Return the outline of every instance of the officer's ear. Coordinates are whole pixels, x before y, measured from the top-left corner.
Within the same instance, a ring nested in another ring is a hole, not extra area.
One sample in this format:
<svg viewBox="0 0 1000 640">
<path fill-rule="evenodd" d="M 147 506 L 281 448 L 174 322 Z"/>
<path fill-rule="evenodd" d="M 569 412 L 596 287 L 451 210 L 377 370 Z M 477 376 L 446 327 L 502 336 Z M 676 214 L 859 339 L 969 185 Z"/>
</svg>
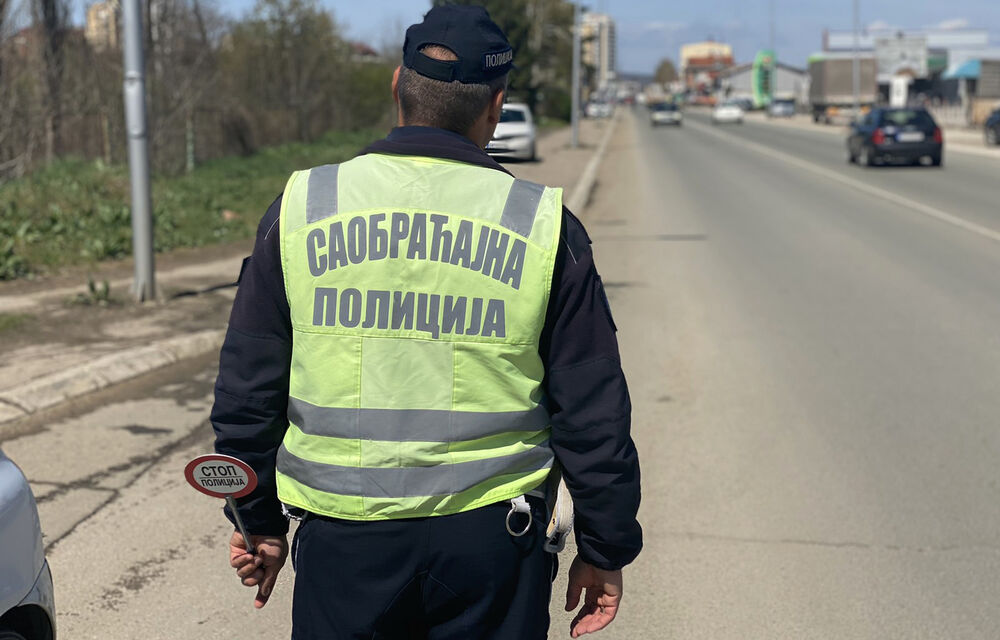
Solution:
<svg viewBox="0 0 1000 640">
<path fill-rule="evenodd" d="M 499 123 L 505 98 L 505 90 L 501 89 L 495 93 L 491 101 L 488 113 L 488 124 L 495 125 Z"/>
<path fill-rule="evenodd" d="M 395 103 L 399 103 L 398 87 L 399 77 L 401 67 L 397 66 L 394 71 L 391 84 L 391 88 L 393 97 Z"/>
</svg>

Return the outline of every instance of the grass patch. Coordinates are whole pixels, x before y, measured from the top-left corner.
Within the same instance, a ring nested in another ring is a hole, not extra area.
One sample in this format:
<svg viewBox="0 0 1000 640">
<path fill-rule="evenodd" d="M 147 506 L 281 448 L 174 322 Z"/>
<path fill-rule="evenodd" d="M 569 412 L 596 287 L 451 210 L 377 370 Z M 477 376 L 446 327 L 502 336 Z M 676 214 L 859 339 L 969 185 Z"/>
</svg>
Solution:
<svg viewBox="0 0 1000 640">
<path fill-rule="evenodd" d="M 131 253 L 131 227 L 128 167 L 65 158 L 26 178 L 0 186 L 0 280 L 12 279 L 62 266 L 121 258 Z M 266 208 L 282 190 L 291 171 L 349 159 L 380 134 L 371 130 L 352 132 L 331 132 L 315 143 L 294 143 L 268 148 L 252 156 L 223 158 L 205 163 L 189 175 L 155 179 L 153 187 L 155 250 L 160 252 L 182 247 L 196 247 L 251 237 Z"/>
<path fill-rule="evenodd" d="M 0 333 L 17 330 L 29 321 L 33 319 L 33 316 L 26 314 L 0 313 Z"/>
</svg>

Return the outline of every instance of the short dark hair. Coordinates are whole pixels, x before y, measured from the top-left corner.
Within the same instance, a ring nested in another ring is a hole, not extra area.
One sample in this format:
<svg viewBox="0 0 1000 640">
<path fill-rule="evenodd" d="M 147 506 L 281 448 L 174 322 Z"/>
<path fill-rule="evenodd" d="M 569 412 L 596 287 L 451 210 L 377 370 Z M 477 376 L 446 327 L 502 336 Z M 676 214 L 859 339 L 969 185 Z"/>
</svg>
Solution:
<svg viewBox="0 0 1000 640">
<path fill-rule="evenodd" d="M 498 91 L 506 90 L 507 82 L 506 74 L 484 84 L 464 83 L 458 81 L 446 82 L 426 77 L 404 66 L 400 70 L 397 86 L 400 108 L 404 124 L 429 126 L 441 128 L 463 134 L 468 132 Z M 436 45 L 428 45 L 420 50 L 427 56 L 440 60 L 456 60 L 456 56 L 450 49 Z"/>
</svg>

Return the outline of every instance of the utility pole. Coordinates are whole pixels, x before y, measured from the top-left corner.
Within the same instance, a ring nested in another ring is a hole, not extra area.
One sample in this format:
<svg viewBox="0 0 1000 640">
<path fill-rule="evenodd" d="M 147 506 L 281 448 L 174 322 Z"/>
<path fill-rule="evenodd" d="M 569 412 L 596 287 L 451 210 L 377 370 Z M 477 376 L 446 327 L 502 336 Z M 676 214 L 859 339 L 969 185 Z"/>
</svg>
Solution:
<svg viewBox="0 0 1000 640">
<path fill-rule="evenodd" d="M 768 97 L 768 103 L 773 102 L 776 91 L 777 83 L 777 63 L 776 40 L 776 29 L 775 0 L 770 0 L 769 5 L 770 22 L 769 47 L 771 51 L 770 78 L 769 86 L 770 94 Z"/>
<path fill-rule="evenodd" d="M 571 107 L 572 139 L 571 144 L 572 148 L 579 148 L 579 124 L 581 80 L 581 6 L 578 0 L 574 5 L 574 15 L 572 65 L 572 86 Z"/>
<path fill-rule="evenodd" d="M 858 119 L 860 115 L 860 31 L 859 4 L 859 0 L 853 0 L 853 63 L 852 68 L 853 80 L 854 118 Z"/>
<path fill-rule="evenodd" d="M 143 44 L 142 14 L 140 0 L 122 0 L 124 38 L 124 100 L 130 174 L 131 200 L 131 213 L 133 236 L 134 272 L 133 295 L 138 302 L 151 300 L 155 297 L 153 232 L 145 91 L 145 72 Z"/>
</svg>

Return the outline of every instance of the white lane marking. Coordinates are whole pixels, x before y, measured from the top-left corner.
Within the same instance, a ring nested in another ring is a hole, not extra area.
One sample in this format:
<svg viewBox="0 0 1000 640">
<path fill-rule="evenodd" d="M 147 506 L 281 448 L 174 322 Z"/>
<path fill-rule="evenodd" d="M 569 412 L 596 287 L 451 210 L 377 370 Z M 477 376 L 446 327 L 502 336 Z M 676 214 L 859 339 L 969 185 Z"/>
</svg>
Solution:
<svg viewBox="0 0 1000 640">
<path fill-rule="evenodd" d="M 690 122 L 696 129 L 720 139 L 743 147 L 850 187 L 856 190 L 911 209 L 924 215 L 995 241 L 1000 242 L 1000 232 L 938 209 L 863 182 L 788 154 L 745 139 L 726 135 L 699 122 Z"/>
</svg>

